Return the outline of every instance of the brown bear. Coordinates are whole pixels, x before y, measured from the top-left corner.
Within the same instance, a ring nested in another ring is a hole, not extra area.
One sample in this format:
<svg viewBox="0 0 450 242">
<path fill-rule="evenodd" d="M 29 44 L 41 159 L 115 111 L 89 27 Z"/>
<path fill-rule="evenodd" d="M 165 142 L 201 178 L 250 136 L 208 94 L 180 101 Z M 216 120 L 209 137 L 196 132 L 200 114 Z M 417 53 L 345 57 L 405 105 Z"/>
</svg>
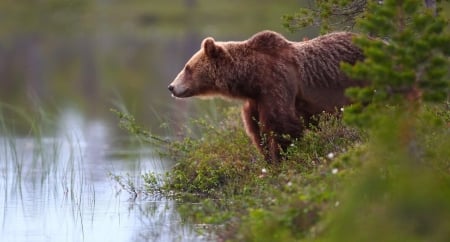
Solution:
<svg viewBox="0 0 450 242">
<path fill-rule="evenodd" d="M 214 95 L 243 100 L 242 115 L 247 134 L 269 162 L 280 160 L 280 152 L 288 147 L 293 139 L 300 137 L 305 127 L 309 125 L 312 116 L 324 112 L 332 112 L 350 102 L 344 94 L 345 88 L 361 84 L 349 78 L 340 70 L 340 62 L 346 62 L 352 64 L 364 59 L 362 51 L 351 42 L 354 34 L 347 32 L 340 32 L 328 34 L 317 38 L 300 42 L 290 42 L 277 32 L 265 31 L 256 34 L 247 40 L 234 42 L 217 42 L 211 37 L 204 39 L 198 52 L 194 54 L 168 88 L 174 97 L 183 98 L 194 96 L 203 96 Z"/>
</svg>

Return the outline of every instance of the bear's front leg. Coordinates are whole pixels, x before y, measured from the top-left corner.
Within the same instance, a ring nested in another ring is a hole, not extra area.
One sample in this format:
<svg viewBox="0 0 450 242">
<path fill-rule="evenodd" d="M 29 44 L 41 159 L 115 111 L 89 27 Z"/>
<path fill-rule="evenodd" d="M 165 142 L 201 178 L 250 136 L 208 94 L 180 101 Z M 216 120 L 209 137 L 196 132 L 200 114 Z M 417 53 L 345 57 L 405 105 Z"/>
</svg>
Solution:
<svg viewBox="0 0 450 242">
<path fill-rule="evenodd" d="M 259 104 L 259 118 L 262 137 L 263 148 L 262 149 L 267 161 L 272 162 L 280 161 L 281 157 L 281 152 L 287 149 L 294 139 L 299 138 L 302 134 L 303 130 L 303 126 L 300 119 L 296 114 L 295 107 L 287 105 L 275 105 L 273 102 L 264 106 L 263 102 Z"/>
</svg>

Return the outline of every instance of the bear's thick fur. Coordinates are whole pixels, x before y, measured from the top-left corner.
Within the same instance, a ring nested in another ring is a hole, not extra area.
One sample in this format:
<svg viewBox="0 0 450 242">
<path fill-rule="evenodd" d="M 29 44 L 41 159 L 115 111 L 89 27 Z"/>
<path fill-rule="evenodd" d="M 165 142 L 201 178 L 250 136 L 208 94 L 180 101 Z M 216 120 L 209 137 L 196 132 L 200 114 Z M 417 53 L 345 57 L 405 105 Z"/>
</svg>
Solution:
<svg viewBox="0 0 450 242">
<path fill-rule="evenodd" d="M 363 52 L 352 43 L 352 38 L 354 34 L 346 32 L 333 33 L 310 40 L 299 42 L 290 42 L 277 32 L 265 31 L 256 34 L 246 41 L 234 42 L 217 42 L 210 37 L 203 40 L 200 50 L 192 56 L 183 69 L 168 87 L 174 97 L 184 98 L 194 96 L 216 95 L 243 100 L 244 104 L 242 111 L 242 115 L 246 130 L 253 142 L 265 156 L 268 161 L 278 161 L 280 157 L 280 151 L 286 149 L 291 142 L 286 136 L 297 138 L 301 136 L 304 129 L 311 121 L 311 117 L 322 112 L 335 112 L 336 109 L 350 103 L 344 94 L 345 88 L 361 84 L 348 78 L 340 69 L 340 62 L 346 62 L 352 64 L 363 59 Z"/>
</svg>

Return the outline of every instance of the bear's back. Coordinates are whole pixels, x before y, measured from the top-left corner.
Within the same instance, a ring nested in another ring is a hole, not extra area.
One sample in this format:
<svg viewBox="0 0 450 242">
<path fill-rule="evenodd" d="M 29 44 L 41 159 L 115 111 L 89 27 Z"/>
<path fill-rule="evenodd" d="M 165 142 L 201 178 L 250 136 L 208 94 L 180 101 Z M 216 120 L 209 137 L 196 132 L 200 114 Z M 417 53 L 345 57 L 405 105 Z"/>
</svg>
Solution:
<svg viewBox="0 0 450 242">
<path fill-rule="evenodd" d="M 345 62 L 350 64 L 354 64 L 358 61 L 362 61 L 364 57 L 361 49 L 356 46 L 352 41 L 355 34 L 347 32 L 337 32 L 321 36 L 313 39 L 300 42 L 290 42 L 294 45 L 297 52 L 296 65 L 298 66 L 303 84 L 314 87 L 339 87 L 351 85 L 351 80 L 340 70 L 340 62 Z"/>
</svg>

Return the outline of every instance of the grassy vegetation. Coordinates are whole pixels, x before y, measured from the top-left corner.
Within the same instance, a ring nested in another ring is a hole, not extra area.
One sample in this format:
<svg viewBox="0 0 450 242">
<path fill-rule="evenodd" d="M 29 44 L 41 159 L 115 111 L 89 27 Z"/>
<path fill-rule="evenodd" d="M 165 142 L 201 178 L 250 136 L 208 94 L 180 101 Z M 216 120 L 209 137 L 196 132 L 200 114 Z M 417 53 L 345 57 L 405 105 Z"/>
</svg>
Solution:
<svg viewBox="0 0 450 242">
<path fill-rule="evenodd" d="M 294 238 L 305 237 L 321 218 L 326 209 L 335 206 L 337 190 L 348 175 L 354 172 L 356 162 L 351 163 L 348 154 L 360 154 L 364 146 L 362 135 L 357 130 L 347 127 L 337 118 L 326 114 L 320 117 L 319 125 L 306 131 L 304 138 L 295 142 L 286 153 L 283 163 L 270 165 L 262 158 L 245 133 L 237 108 L 225 109 L 225 119 L 219 123 L 212 122 L 205 118 L 194 120 L 192 125 L 202 133 L 201 138 L 186 137 L 166 144 L 154 139 L 164 150 L 164 154 L 177 161 L 176 165 L 163 177 L 150 173 L 144 176 L 147 192 L 163 194 L 184 201 L 178 208 L 185 220 L 193 223 L 208 224 L 223 238 L 248 239 L 256 235 L 254 230 L 259 230 L 262 225 L 271 225 L 275 229 L 280 228 Z M 125 126 L 131 131 L 144 137 L 149 137 L 138 127 L 127 122 L 122 115 Z M 269 229 L 263 229 L 268 233 L 272 234 L 273 238 L 279 238 L 281 232 L 272 233 Z M 240 231 L 244 223 L 250 230 Z M 348 155 L 338 159 L 344 151 Z M 263 234 L 258 234 L 263 237 L 270 238 Z M 263 224 L 252 224 L 257 221 Z"/>
<path fill-rule="evenodd" d="M 225 109 L 226 118 L 220 123 L 208 121 L 207 117 L 193 121 L 192 125 L 199 129 L 202 134 L 201 138 L 186 137 L 180 140 L 165 142 L 156 141 L 161 147 L 164 154 L 177 161 L 176 165 L 163 176 L 150 173 L 144 176 L 146 192 L 172 197 L 181 201 L 178 210 L 187 222 L 201 224 L 222 239 L 233 241 L 293 241 L 304 240 L 349 241 L 355 236 L 363 241 L 395 241 L 406 238 L 415 240 L 439 238 L 435 241 L 450 238 L 445 229 L 450 210 L 450 196 L 448 188 L 450 184 L 450 139 L 448 128 L 450 112 L 448 106 L 424 107 L 417 117 L 398 117 L 394 108 L 390 116 L 379 122 L 383 126 L 368 135 L 347 126 L 338 119 L 326 114 L 320 117 L 319 125 L 306 131 L 304 138 L 295 142 L 288 151 L 282 163 L 271 165 L 265 162 L 244 133 L 237 108 Z M 411 125 L 415 127 L 417 138 L 411 150 L 405 150 L 391 136 L 402 136 L 404 121 L 415 120 Z M 134 126 L 134 133 L 142 134 L 140 127 Z M 121 116 L 124 123 L 131 124 Z"/>
</svg>

